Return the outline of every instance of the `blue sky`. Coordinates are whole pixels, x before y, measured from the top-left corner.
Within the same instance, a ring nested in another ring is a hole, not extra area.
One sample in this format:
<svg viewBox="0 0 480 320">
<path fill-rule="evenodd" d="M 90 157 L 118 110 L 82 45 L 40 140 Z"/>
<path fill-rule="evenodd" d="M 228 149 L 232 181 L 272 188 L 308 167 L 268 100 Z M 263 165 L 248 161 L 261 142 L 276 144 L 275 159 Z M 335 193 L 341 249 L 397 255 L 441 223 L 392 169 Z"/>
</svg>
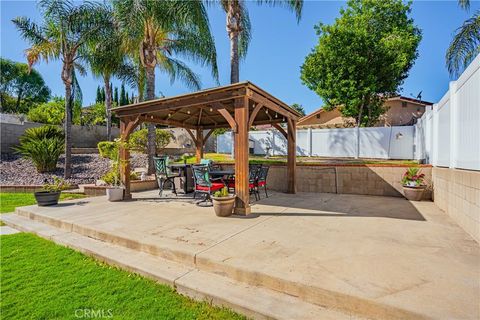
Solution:
<svg viewBox="0 0 480 320">
<path fill-rule="evenodd" d="M 339 13 L 340 7 L 344 6 L 346 2 L 334 1 L 305 1 L 302 20 L 297 24 L 294 14 L 283 8 L 274 8 L 248 3 L 253 29 L 253 37 L 247 58 L 241 62 L 240 80 L 249 80 L 265 89 L 288 104 L 301 103 L 308 113 L 313 111 L 322 105 L 322 100 L 313 92 L 302 85 L 299 75 L 300 69 L 305 57 L 318 41 L 313 26 L 319 22 L 332 23 Z M 423 100 L 437 102 L 447 90 L 450 79 L 445 67 L 444 56 L 454 31 L 480 7 L 480 1 L 474 1 L 468 13 L 459 8 L 456 1 L 415 1 L 413 5 L 412 16 L 423 32 L 423 39 L 419 48 L 419 57 L 404 84 L 402 94 L 409 96 L 423 90 Z M 2 57 L 18 61 L 25 61 L 24 51 L 28 46 L 11 23 L 11 19 L 17 16 L 27 16 L 40 23 L 41 17 L 34 1 L 1 1 L 1 23 L 0 28 L 1 44 L 0 51 Z M 220 76 L 220 83 L 224 85 L 229 83 L 229 43 L 225 28 L 225 14 L 218 8 L 209 8 L 210 22 L 216 43 Z M 55 95 L 63 95 L 64 90 L 60 77 L 61 65 L 57 60 L 47 63 L 43 62 L 36 65 L 36 69 L 40 72 Z M 184 93 L 191 91 L 180 82 L 171 84 L 165 75 L 157 72 L 157 95 L 161 93 L 166 96 Z M 101 79 L 96 79 L 90 74 L 80 79 L 85 105 L 94 102 L 97 85 L 101 84 Z M 214 87 L 215 83 L 210 75 L 210 71 L 190 63 L 194 70 L 200 74 L 203 88 Z"/>
</svg>

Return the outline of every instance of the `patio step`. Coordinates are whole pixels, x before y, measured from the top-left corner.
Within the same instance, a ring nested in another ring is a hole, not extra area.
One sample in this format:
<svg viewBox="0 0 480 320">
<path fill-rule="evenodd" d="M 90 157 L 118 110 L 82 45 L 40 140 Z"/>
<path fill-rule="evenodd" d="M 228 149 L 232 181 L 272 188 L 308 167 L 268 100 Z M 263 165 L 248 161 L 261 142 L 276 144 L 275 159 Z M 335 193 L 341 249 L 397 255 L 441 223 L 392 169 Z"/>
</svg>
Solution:
<svg viewBox="0 0 480 320">
<path fill-rule="evenodd" d="M 100 241 L 152 256 L 185 266 L 192 269 L 214 275 L 218 275 L 246 285 L 271 291 L 294 297 L 306 303 L 333 310 L 337 310 L 360 317 L 372 319 L 429 319 L 424 315 L 370 299 L 360 297 L 342 292 L 331 291 L 323 288 L 290 281 L 286 279 L 272 276 L 259 270 L 252 270 L 245 268 L 235 267 L 204 257 L 203 253 L 193 254 L 159 244 L 149 244 L 133 239 L 124 237 L 117 234 L 104 232 L 93 227 L 77 224 L 48 215 L 38 213 L 28 207 L 21 207 L 16 209 L 16 215 L 69 232 Z"/>
<path fill-rule="evenodd" d="M 108 264 L 139 274 L 175 288 L 177 292 L 197 300 L 211 302 L 217 305 L 225 306 L 250 317 L 257 319 L 340 319 L 361 319 L 360 317 L 306 302 L 294 296 L 261 287 L 250 285 L 225 277 L 193 268 L 143 252 L 95 239 L 49 225 L 15 214 L 3 214 L 2 221 L 9 226 L 25 232 L 30 232 L 81 252 Z"/>
</svg>

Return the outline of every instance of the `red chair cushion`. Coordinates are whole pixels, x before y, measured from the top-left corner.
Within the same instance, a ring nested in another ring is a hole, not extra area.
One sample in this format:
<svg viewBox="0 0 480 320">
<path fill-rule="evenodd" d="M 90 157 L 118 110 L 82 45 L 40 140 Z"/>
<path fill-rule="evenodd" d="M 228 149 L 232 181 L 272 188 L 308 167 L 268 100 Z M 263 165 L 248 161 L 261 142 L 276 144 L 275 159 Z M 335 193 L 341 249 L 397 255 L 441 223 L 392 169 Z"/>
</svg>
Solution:
<svg viewBox="0 0 480 320">
<path fill-rule="evenodd" d="M 235 188 L 235 182 L 227 182 L 227 187 L 230 188 Z M 250 189 L 254 188 L 254 183 L 249 183 L 249 187 Z"/>
<path fill-rule="evenodd" d="M 266 185 L 266 181 L 259 181 L 258 184 L 258 186 L 265 186 Z"/>
<path fill-rule="evenodd" d="M 218 182 L 213 182 L 210 188 L 211 191 L 216 191 L 221 189 L 226 186 L 222 183 Z M 206 186 L 197 185 L 196 188 L 196 190 L 203 191 L 208 191 L 210 187 Z"/>
</svg>

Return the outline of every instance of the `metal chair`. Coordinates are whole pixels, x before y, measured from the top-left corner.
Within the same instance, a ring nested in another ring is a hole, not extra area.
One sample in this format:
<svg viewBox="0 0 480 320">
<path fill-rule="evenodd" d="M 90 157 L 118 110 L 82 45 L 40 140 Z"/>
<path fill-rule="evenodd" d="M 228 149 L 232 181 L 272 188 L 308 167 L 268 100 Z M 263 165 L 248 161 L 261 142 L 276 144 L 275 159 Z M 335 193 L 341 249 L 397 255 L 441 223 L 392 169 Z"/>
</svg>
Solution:
<svg viewBox="0 0 480 320">
<path fill-rule="evenodd" d="M 256 186 L 258 194 L 259 194 L 259 187 L 264 187 L 265 194 L 268 199 L 267 186 L 267 179 L 269 168 L 269 166 L 262 166 L 260 169 L 260 170 L 256 184 Z"/>
<path fill-rule="evenodd" d="M 172 190 L 175 195 L 177 195 L 175 183 L 174 178 L 181 176 L 179 173 L 173 173 L 169 170 L 168 165 L 168 156 L 163 156 L 159 157 L 154 157 L 155 173 L 158 184 L 160 190 L 159 194 L 161 197 L 165 186 L 165 183 L 170 182 L 172 185 Z"/>
<path fill-rule="evenodd" d="M 207 165 L 193 165 L 192 168 L 193 172 L 194 184 L 194 194 L 193 198 L 195 199 L 197 193 L 204 194 L 205 198 L 201 201 L 196 203 L 198 204 L 204 202 L 211 201 L 211 196 L 214 192 L 219 190 L 225 187 L 225 184 L 222 182 L 213 181 L 210 179 L 209 170 Z"/>
<path fill-rule="evenodd" d="M 255 195 L 255 199 L 258 201 L 260 197 L 257 186 L 256 185 L 262 165 L 260 164 L 251 164 L 253 165 L 249 165 L 249 193 Z M 235 190 L 235 179 L 234 177 L 227 180 L 227 186 L 229 190 L 231 189 Z"/>
</svg>

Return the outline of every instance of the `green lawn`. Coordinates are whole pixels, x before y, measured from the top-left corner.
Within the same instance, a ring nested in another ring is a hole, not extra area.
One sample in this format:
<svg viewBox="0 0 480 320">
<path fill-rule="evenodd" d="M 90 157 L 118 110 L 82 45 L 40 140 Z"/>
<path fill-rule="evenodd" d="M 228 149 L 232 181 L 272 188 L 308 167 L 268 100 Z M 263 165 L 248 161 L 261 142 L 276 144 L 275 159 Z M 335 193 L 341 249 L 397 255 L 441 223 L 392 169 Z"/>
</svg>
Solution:
<svg viewBox="0 0 480 320">
<path fill-rule="evenodd" d="M 205 302 L 197 302 L 176 293 L 169 287 L 128 272 L 106 265 L 73 250 L 60 246 L 31 234 L 20 233 L 13 235 L 1 236 L 1 285 L 2 297 L 0 303 L 2 319 L 75 319 L 87 313 L 98 312 L 111 319 L 243 319 L 245 318 L 227 309 L 214 307 Z"/>
<path fill-rule="evenodd" d="M 297 156 L 297 163 L 314 164 L 344 164 L 363 165 L 370 164 L 403 165 L 418 165 L 418 162 L 413 160 L 405 160 L 361 159 L 347 159 L 333 158 L 311 157 Z M 249 155 L 249 162 L 252 163 L 277 164 L 286 163 L 287 160 L 285 156 L 272 156 L 266 159 L 264 156 L 254 155 Z M 215 162 L 228 163 L 234 163 L 234 160 L 231 156 L 231 154 L 207 153 L 203 155 L 205 159 L 210 159 Z M 192 164 L 196 163 L 196 158 L 195 155 L 187 157 L 187 163 Z M 179 164 L 184 160 L 178 160 Z"/>
<path fill-rule="evenodd" d="M 31 205 L 36 203 L 33 193 L 0 193 L 0 213 L 5 213 L 14 211 L 16 207 Z M 85 195 L 79 194 L 74 194 L 62 193 L 60 199 L 61 200 L 67 200 L 81 198 L 85 197 Z"/>
</svg>

